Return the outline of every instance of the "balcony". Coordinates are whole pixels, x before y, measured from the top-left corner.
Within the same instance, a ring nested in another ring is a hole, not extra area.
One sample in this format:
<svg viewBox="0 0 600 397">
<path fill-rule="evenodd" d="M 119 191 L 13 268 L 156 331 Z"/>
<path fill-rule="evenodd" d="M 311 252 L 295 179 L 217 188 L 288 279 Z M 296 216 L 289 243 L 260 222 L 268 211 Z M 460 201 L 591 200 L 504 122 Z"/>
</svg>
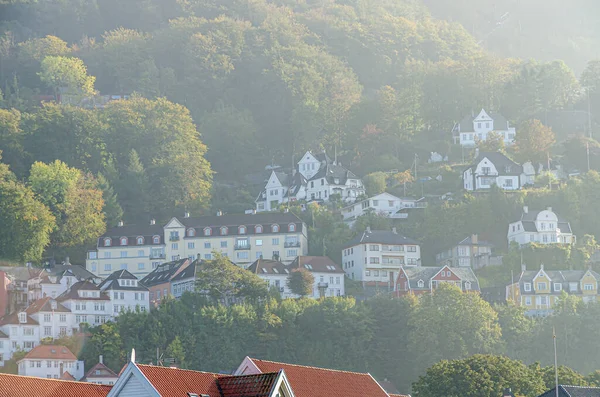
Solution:
<svg viewBox="0 0 600 397">
<path fill-rule="evenodd" d="M 326 282 L 319 282 L 317 285 L 319 289 L 324 288 L 328 288 L 328 283 Z"/>
<path fill-rule="evenodd" d="M 180 239 L 179 235 L 172 235 L 169 237 L 169 241 L 179 241 Z"/>
<path fill-rule="evenodd" d="M 301 245 L 299 241 L 288 241 L 284 242 L 284 248 L 296 247 L 300 247 L 300 245 Z"/>
<path fill-rule="evenodd" d="M 237 250 L 250 250 L 251 248 L 250 244 L 237 244 L 237 242 L 234 246 L 234 249 Z"/>
<path fill-rule="evenodd" d="M 166 258 L 166 254 L 164 253 L 151 253 L 149 257 L 151 259 L 164 259 Z"/>
<path fill-rule="evenodd" d="M 400 259 L 386 258 L 382 258 L 382 264 L 385 265 L 404 265 L 404 261 Z"/>
</svg>

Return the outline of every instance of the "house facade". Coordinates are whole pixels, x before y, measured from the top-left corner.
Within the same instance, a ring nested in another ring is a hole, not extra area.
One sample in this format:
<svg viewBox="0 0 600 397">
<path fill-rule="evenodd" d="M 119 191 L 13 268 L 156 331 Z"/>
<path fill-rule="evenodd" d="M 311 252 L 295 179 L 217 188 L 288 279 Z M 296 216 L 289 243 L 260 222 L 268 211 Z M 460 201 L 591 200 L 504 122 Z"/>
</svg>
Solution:
<svg viewBox="0 0 600 397">
<path fill-rule="evenodd" d="M 317 154 L 307 151 L 292 171 L 291 175 L 280 171 L 273 171 L 263 190 L 256 199 L 256 212 L 274 211 L 283 203 L 299 200 L 318 201 L 328 201 L 332 195 L 339 195 L 342 200 L 347 202 L 355 200 L 366 192 L 361 179 L 338 162 L 328 157 L 326 153 Z"/>
<path fill-rule="evenodd" d="M 451 284 L 456 286 L 464 292 L 476 291 L 480 291 L 478 279 L 471 268 L 452 268 L 448 266 L 442 266 L 440 267 L 402 267 L 395 282 L 395 292 L 397 296 L 402 296 L 408 294 L 418 294 L 430 293 L 443 283 Z"/>
<path fill-rule="evenodd" d="M 88 371 L 81 380 L 83 382 L 87 382 L 102 385 L 106 385 L 111 386 L 115 384 L 118 379 L 118 374 L 117 374 L 105 365 L 103 363 L 103 357 L 101 354 L 99 357 L 99 362 L 91 368 Z"/>
<path fill-rule="evenodd" d="M 478 155 L 473 164 L 463 171 L 463 186 L 465 190 L 471 191 L 486 190 L 495 185 L 505 190 L 519 190 L 528 180 L 523 171 L 523 167 L 511 160 L 503 154 L 499 152 L 483 152 Z"/>
<path fill-rule="evenodd" d="M 57 298 L 57 301 L 70 310 L 74 317 L 74 324 L 78 325 L 82 323 L 86 323 L 93 326 L 97 326 L 112 320 L 113 316 L 111 309 L 111 300 L 107 293 L 103 291 L 97 286 L 90 281 L 80 281 L 75 284 Z"/>
<path fill-rule="evenodd" d="M 188 267 L 191 266 L 192 261 L 187 258 L 161 264 L 139 282 L 148 289 L 149 295 L 149 302 L 151 306 L 156 306 L 160 304 L 161 300 L 172 294 L 171 283 L 174 278 Z"/>
<path fill-rule="evenodd" d="M 361 201 L 356 202 L 341 209 L 341 213 L 343 217 L 344 221 L 351 221 L 369 212 L 373 212 L 379 215 L 394 218 L 407 218 L 407 213 L 401 210 L 413 208 L 425 208 L 427 205 L 423 198 L 418 199 L 410 198 L 400 198 L 385 192 Z"/>
<path fill-rule="evenodd" d="M 496 133 L 502 136 L 505 145 L 511 145 L 514 143 L 516 132 L 515 128 L 510 126 L 510 124 L 505 117 L 498 113 L 487 113 L 483 108 L 479 114 L 472 113 L 464 117 L 461 122 L 456 124 L 452 131 L 455 144 L 459 144 L 466 147 L 474 147 L 478 141 L 483 141 L 487 140 L 488 134 L 492 132 Z"/>
<path fill-rule="evenodd" d="M 419 243 L 412 239 L 399 235 L 394 227 L 391 231 L 385 230 L 372 230 L 368 228 L 352 240 L 345 244 L 342 254 L 343 269 L 349 278 L 373 285 L 386 284 L 392 286 L 402 266 L 421 266 L 421 253 Z"/>
<path fill-rule="evenodd" d="M 524 307 L 528 316 L 544 316 L 551 313 L 553 307 L 558 301 L 563 292 L 580 297 L 585 302 L 598 302 L 598 281 L 600 281 L 600 274 L 591 270 L 565 270 L 555 271 L 545 270 L 542 264 L 539 270 L 529 271 L 523 268 L 516 282 L 506 287 L 506 301 L 513 301 L 516 305 Z"/>
<path fill-rule="evenodd" d="M 248 270 L 267 282 L 270 288 L 276 288 L 280 293 L 283 298 L 297 298 L 298 296 L 292 292 L 287 284 L 290 274 L 297 269 L 303 269 L 308 271 L 314 276 L 314 282 L 311 293 L 308 297 L 316 299 L 323 297 L 341 296 L 345 296 L 345 287 L 344 270 L 327 256 L 299 256 L 290 264 L 285 264 L 279 261 L 267 259 L 259 259 L 249 266 Z"/>
<path fill-rule="evenodd" d="M 186 213 L 184 217 L 179 218 L 173 217 L 164 227 L 154 224 L 138 227 L 134 225 L 113 228 L 100 237 L 96 250 L 88 251 L 87 270 L 102 277 L 107 277 L 115 270 L 127 270 L 138 278 L 144 277 L 161 264 L 186 258 L 212 259 L 214 251 L 219 252 L 241 267 L 246 267 L 259 257 L 276 257 L 285 262 L 291 262 L 296 256 L 308 253 L 307 227 L 298 217 L 290 213 L 272 213 L 229 215 L 219 214 L 215 216 L 191 217 Z"/>
<path fill-rule="evenodd" d="M 75 355 L 65 346 L 53 345 L 39 345 L 27 353 L 24 358 L 18 361 L 18 374 L 24 376 L 30 376 L 51 379 L 64 379 L 67 372 L 75 380 L 80 380 L 84 374 L 84 365 L 83 361 L 79 361 Z"/>
<path fill-rule="evenodd" d="M 108 295 L 110 299 L 110 307 L 108 310 L 112 312 L 114 316 L 118 316 L 120 312 L 137 311 L 146 312 L 150 310 L 149 289 L 139 282 L 138 278 L 126 270 L 120 270 L 113 273 L 98 286 L 100 290 Z"/>
<path fill-rule="evenodd" d="M 515 242 L 521 246 L 531 243 L 544 244 L 575 244 L 576 238 L 571 229 L 570 223 L 566 220 L 560 217 L 549 207 L 541 211 L 530 211 L 528 206 L 524 206 L 522 214 L 520 219 L 509 224 L 507 236 L 509 243 Z"/>
<path fill-rule="evenodd" d="M 79 324 L 75 323 L 74 314 L 66 307 L 53 298 L 47 297 L 33 302 L 24 312 L 39 324 L 39 334 L 40 338 L 50 338 L 57 339 L 61 337 L 71 336 L 79 330 Z"/>
<path fill-rule="evenodd" d="M 489 242 L 479 239 L 478 235 L 474 234 L 457 243 L 456 245 L 436 254 L 436 265 L 441 266 L 446 265 L 452 267 L 470 267 L 474 269 L 478 269 L 490 265 L 493 245 Z"/>
</svg>

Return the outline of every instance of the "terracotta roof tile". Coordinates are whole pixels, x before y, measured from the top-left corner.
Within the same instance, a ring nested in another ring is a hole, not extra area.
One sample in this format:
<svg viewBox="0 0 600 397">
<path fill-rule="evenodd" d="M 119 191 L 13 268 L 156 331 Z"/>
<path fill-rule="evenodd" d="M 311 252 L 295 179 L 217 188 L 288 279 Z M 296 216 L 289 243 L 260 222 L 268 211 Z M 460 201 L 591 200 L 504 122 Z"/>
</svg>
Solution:
<svg viewBox="0 0 600 397">
<path fill-rule="evenodd" d="M 279 374 L 278 372 L 237 376 L 229 376 L 218 378 L 218 385 L 221 391 L 223 397 L 268 397 L 274 386 Z"/>
<path fill-rule="evenodd" d="M 17 325 L 21 324 L 19 320 L 18 312 L 14 312 L 5 316 L 0 319 L 0 325 L 5 325 L 9 324 L 13 325 Z M 28 315 L 27 318 L 27 322 L 22 325 L 39 325 L 39 323 L 33 319 Z"/>
<path fill-rule="evenodd" d="M 30 304 L 25 311 L 29 315 L 40 312 L 52 312 L 50 311 L 59 312 L 70 312 L 70 310 L 61 304 L 56 301 L 56 307 L 54 310 L 52 307 L 51 301 L 54 300 L 50 297 L 44 297 L 46 298 L 39 299 Z"/>
<path fill-rule="evenodd" d="M 76 379 L 67 371 L 65 371 L 61 377 L 60 379 L 64 380 L 68 380 L 75 381 Z"/>
<path fill-rule="evenodd" d="M 23 359 L 47 359 L 70 360 L 77 360 L 76 356 L 70 351 L 67 347 L 58 345 L 38 345 L 30 351 L 27 354 Z"/>
<path fill-rule="evenodd" d="M 102 363 L 98 363 L 95 365 L 85 374 L 84 379 L 89 378 L 118 377 L 118 375 L 113 371 Z M 97 374 L 96 371 L 100 371 Z"/>
<path fill-rule="evenodd" d="M 363 397 L 367 396 L 372 397 L 388 397 L 388 395 L 375 380 L 370 374 L 335 370 L 267 361 L 255 359 L 251 359 L 261 372 L 275 372 L 283 369 L 296 397 Z"/>
<path fill-rule="evenodd" d="M 216 380 L 224 375 L 173 368 L 136 364 L 139 369 L 159 393 L 163 397 L 188 397 L 188 393 L 205 394 L 211 397 L 221 397 L 221 395 Z"/>
<path fill-rule="evenodd" d="M 89 383 L 50 379 L 4 374 L 0 374 L 0 396 L 23 397 L 29 397 L 33 396 L 40 397 L 106 397 L 112 386 L 105 386 Z"/>
</svg>

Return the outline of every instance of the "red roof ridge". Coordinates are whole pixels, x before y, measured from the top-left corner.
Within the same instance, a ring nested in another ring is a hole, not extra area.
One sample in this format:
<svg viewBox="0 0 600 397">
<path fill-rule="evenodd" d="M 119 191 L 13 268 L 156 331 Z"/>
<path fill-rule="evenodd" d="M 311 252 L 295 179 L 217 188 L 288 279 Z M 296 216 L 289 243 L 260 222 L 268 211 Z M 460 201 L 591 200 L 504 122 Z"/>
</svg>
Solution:
<svg viewBox="0 0 600 397">
<path fill-rule="evenodd" d="M 368 373 L 343 370 L 324 368 L 319 367 L 302 365 L 298 364 L 294 364 L 278 362 L 267 360 L 257 359 L 249 357 L 252 361 L 260 361 L 273 364 L 279 364 L 287 366 L 292 366 L 319 370 L 337 372 L 366 376 L 373 377 Z M 282 369 L 284 369 L 283 366 Z"/>
<path fill-rule="evenodd" d="M 46 381 L 61 382 L 75 383 L 88 385 L 92 385 L 99 386 L 105 388 L 112 388 L 112 386 L 106 385 L 101 385 L 88 382 L 74 380 L 70 380 L 51 378 L 53 379 L 47 378 L 40 378 Z M 1 376 L 8 376 L 18 378 L 34 378 L 36 377 L 13 374 L 4 373 L 0 373 Z"/>
</svg>

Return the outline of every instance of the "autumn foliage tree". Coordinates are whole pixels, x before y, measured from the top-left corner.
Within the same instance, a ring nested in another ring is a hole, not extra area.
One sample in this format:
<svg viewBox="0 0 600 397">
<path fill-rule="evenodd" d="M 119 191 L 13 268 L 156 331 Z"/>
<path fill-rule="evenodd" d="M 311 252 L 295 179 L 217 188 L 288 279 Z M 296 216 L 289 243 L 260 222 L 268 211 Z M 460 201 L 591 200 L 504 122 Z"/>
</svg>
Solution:
<svg viewBox="0 0 600 397">
<path fill-rule="evenodd" d="M 306 296 L 312 293 L 314 282 L 314 276 L 308 270 L 302 269 L 294 269 L 290 274 L 287 281 L 287 285 L 293 293 L 302 297 Z"/>
<path fill-rule="evenodd" d="M 514 151 L 521 162 L 529 161 L 542 162 L 546 160 L 550 150 L 556 141 L 555 135 L 551 128 L 543 125 L 540 120 L 532 119 L 524 122 L 520 125 L 515 138 Z"/>
</svg>

